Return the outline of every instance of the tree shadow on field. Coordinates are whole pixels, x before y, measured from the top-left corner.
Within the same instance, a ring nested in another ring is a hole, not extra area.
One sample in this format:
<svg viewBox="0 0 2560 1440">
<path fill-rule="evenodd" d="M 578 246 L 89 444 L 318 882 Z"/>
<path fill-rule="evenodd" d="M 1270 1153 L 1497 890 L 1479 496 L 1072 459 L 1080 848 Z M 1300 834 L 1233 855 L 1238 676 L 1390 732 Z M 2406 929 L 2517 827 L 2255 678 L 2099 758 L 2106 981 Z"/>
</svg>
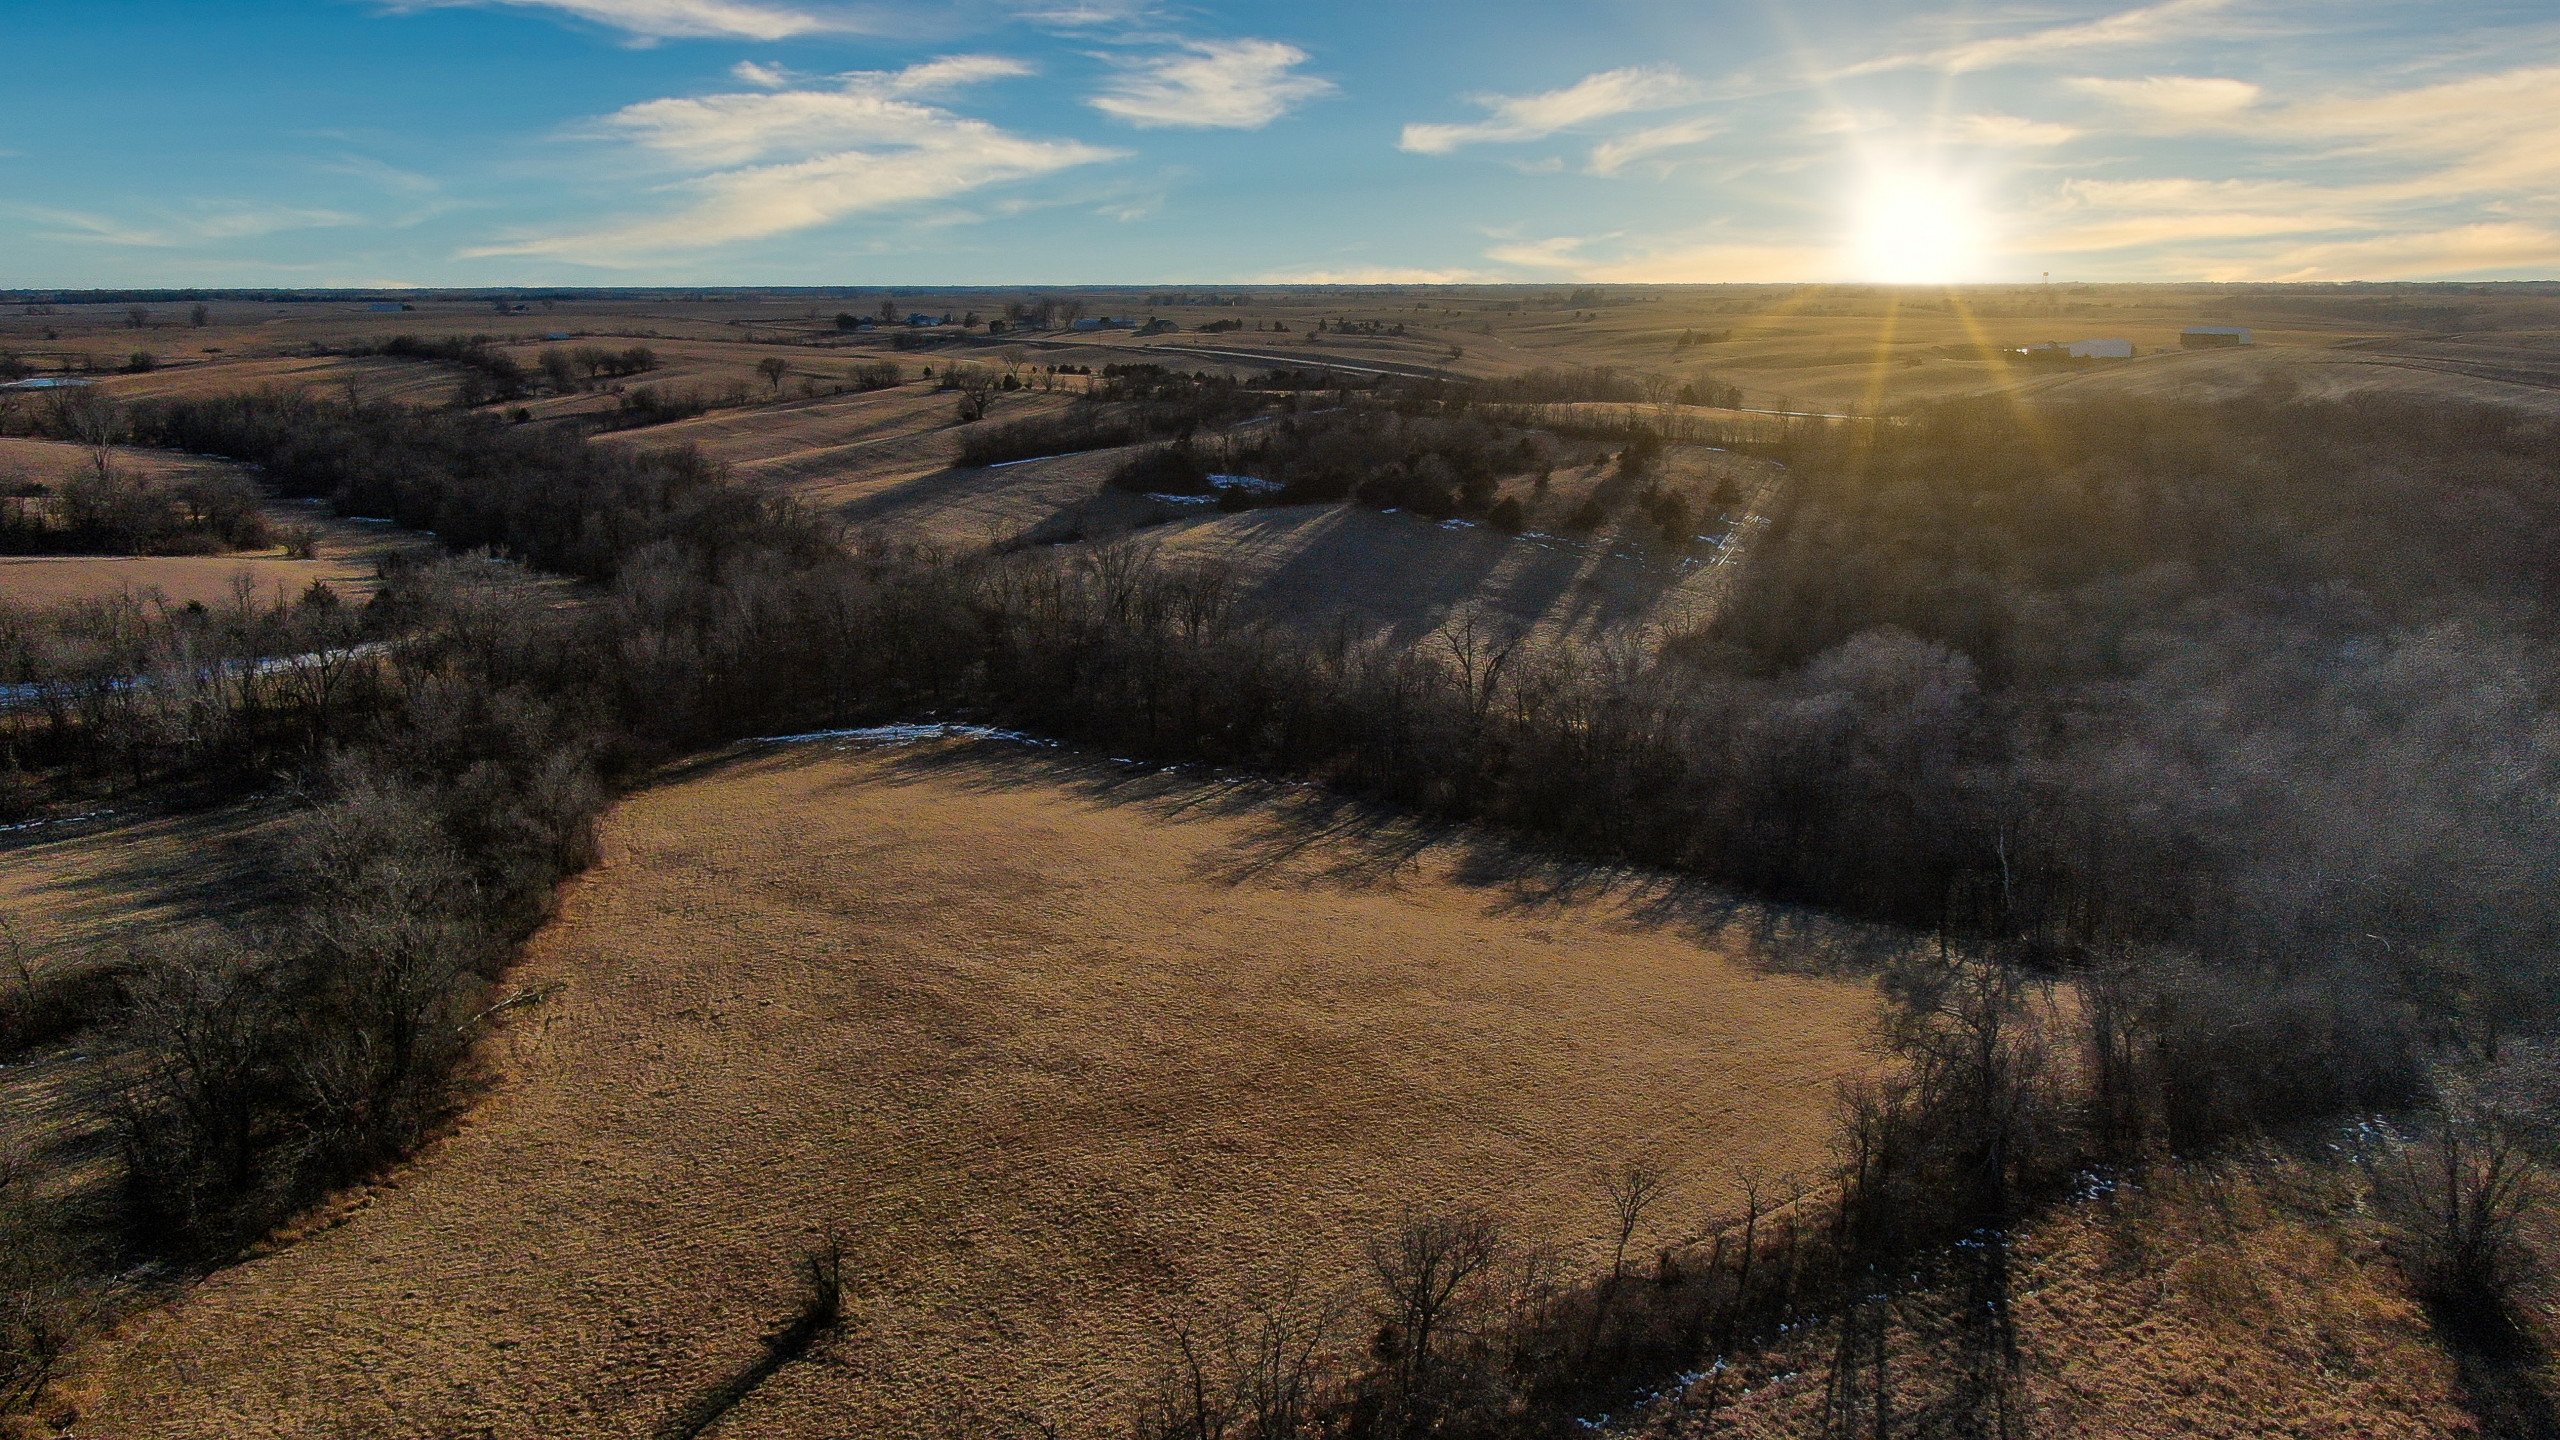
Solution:
<svg viewBox="0 0 2560 1440">
<path fill-rule="evenodd" d="M 290 813 L 281 805 L 253 802 L 201 812 L 152 815 L 36 832 L 0 847 L 0 865 L 40 864 L 47 849 L 80 847 L 81 860 L 55 887 L 67 897 L 53 920 L 59 926 L 110 925 L 121 935 L 129 935 L 136 912 L 154 915 L 155 928 L 228 920 L 278 899 L 284 888 L 273 864 L 277 824 Z"/>
<path fill-rule="evenodd" d="M 1643 623 L 1657 618 L 1669 596 L 1701 572 L 1682 565 L 1680 558 L 1667 558 L 1652 553 L 1645 538 L 1601 534 L 1592 538 L 1590 565 L 1582 572 L 1558 621 L 1570 631 L 1605 630 Z"/>
<path fill-rule="evenodd" d="M 2549 1440 L 2560 1435 L 2560 1405 L 2551 1390 L 2553 1357 L 2533 1321 L 2515 1304 L 2498 1305 L 2491 1313 L 2457 1310 L 2439 1303 L 2428 1306 L 2429 1320 L 2439 1344 L 2455 1366 L 2458 1379 L 2456 1398 L 2474 1417 L 2482 1434 L 2496 1440 Z"/>
<path fill-rule="evenodd" d="M 1414 643 L 1443 623 L 1453 609 L 1483 597 L 1485 582 L 1511 549 L 1505 538 L 1478 530 L 1451 534 L 1412 517 L 1384 515 L 1355 507 L 1337 506 L 1307 514 L 1302 506 L 1253 511 L 1238 527 L 1246 537 L 1263 540 L 1267 532 L 1289 530 L 1287 554 L 1247 590 L 1251 606 L 1264 614 L 1329 618 L 1348 612 L 1356 619 L 1377 623 L 1397 642 Z"/>
<path fill-rule="evenodd" d="M 1132 808 L 1161 823 L 1222 822 L 1232 833 L 1190 867 L 1191 878 L 1211 884 L 1389 891 L 1432 866 L 1440 877 L 1483 898 L 1488 915 L 1529 921 L 1573 911 L 1598 913 L 1633 930 L 1666 932 L 1772 973 L 1864 979 L 1908 961 L 1921 942 L 1904 932 L 1846 921 L 1803 907 L 1758 900 L 1697 879 L 1640 867 L 1590 860 L 1472 825 L 1434 820 L 1303 782 L 1279 781 L 1201 766 L 1167 766 L 989 741 L 885 749 L 880 764 L 843 785 L 936 783 L 980 794 L 1003 794 L 1046 785 L 1095 804 Z"/>
</svg>

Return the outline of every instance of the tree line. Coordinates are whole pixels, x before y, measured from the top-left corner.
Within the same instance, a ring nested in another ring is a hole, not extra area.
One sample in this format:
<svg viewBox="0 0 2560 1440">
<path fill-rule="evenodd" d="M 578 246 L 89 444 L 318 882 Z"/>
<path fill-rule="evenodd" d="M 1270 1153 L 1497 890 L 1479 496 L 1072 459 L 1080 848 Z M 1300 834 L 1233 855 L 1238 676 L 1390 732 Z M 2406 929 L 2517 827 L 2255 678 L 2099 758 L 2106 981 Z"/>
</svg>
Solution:
<svg viewBox="0 0 2560 1440">
<path fill-rule="evenodd" d="M 1258 615 L 1228 570 L 1135 546 L 964 554 L 842 529 L 685 452 L 611 449 L 481 416 L 264 396 L 137 406 L 133 432 L 147 442 L 260 463 L 281 489 L 429 530 L 472 559 L 398 569 L 357 617 L 319 605 L 224 616 L 8 617 L 9 756 L 20 786 L 252 782 L 287 768 L 308 800 L 282 861 L 292 900 L 250 927 L 170 945 L 127 979 L 124 1244 L 145 1253 L 216 1254 L 413 1143 L 453 1104 L 476 1025 L 505 1003 L 503 959 L 587 856 L 604 796 L 667 757 L 746 736 L 934 712 L 975 714 L 1128 752 L 1304 775 L 1433 816 L 1499 825 L 1596 859 L 1639 862 L 1913 926 L 1961 957 L 1905 984 L 1894 1075 L 1848 1098 L 1826 1250 L 1788 1263 L 1807 1274 L 1858 1277 L 2028 1202 L 2080 1158 L 2185 1146 L 2422 1097 L 2431 1060 L 2547 1024 L 2560 748 L 2550 743 L 2551 436 L 2525 422 L 2283 407 L 2122 406 L 2021 417 L 1960 405 L 1799 442 L 1793 505 L 1736 603 L 1705 631 L 1664 644 L 1544 648 L 1464 613 L 1417 646 Z M 1672 1307 L 1625 1367 L 1498 1365 L 1500 1328 L 1465 1328 L 1476 1369 L 1444 1370 L 1418 1313 L 1383 1348 L 1373 1434 L 1526 1433 L 1442 1423 L 1468 1404 L 1524 1413 L 1487 1375 L 1547 1374 L 1573 1404 L 1726 1324 L 1719 1309 Z M 1422 1236 L 1395 1274 L 1489 1248 L 1464 1228 Z M 212 663 L 261 653 L 334 656 L 329 678 Z M 2088 999 L 2065 1018 L 2035 1004 L 2035 975 L 2076 974 Z M 571 605 L 527 566 L 587 582 Z M 1627 1326 L 1640 1308 L 1617 1279 L 1604 1302 Z"/>
</svg>

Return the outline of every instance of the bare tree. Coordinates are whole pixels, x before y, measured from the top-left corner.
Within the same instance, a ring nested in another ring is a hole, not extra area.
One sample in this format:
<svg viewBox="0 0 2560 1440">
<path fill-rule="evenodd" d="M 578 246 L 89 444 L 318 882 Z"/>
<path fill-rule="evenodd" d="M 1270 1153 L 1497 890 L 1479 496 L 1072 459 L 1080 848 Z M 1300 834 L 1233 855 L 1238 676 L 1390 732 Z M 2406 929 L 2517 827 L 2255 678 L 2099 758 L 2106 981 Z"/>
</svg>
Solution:
<svg viewBox="0 0 2560 1440">
<path fill-rule="evenodd" d="M 944 388 L 955 391 L 959 396 L 957 417 L 960 423 L 972 423 L 984 419 L 1002 382 L 999 373 L 982 366 L 955 366 L 947 368 L 944 378 Z"/>
<path fill-rule="evenodd" d="M 768 356 L 758 361 L 756 368 L 758 372 L 768 383 L 777 395 L 783 379 L 789 374 L 789 363 L 780 357 Z"/>
<path fill-rule="evenodd" d="M 1664 1168 L 1646 1159 L 1635 1159 L 1603 1176 L 1601 1184 L 1612 1210 L 1611 1261 L 1609 1272 L 1598 1287 L 1582 1349 L 1586 1358 L 1595 1351 L 1625 1275 L 1627 1253 L 1647 1211 L 1667 1185 L 1670 1176 Z"/>
<path fill-rule="evenodd" d="M 2522 1261 L 2521 1228 L 2545 1192 L 2544 1178 L 2519 1129 L 2493 1117 L 2448 1114 L 2437 1136 L 2405 1150 L 2384 1177 L 2383 1193 L 2403 1218 L 2412 1266 L 2423 1292 L 2445 1317 L 2473 1327 L 2493 1327 L 2503 1315 Z"/>
<path fill-rule="evenodd" d="M 113 449 L 125 439 L 125 415 L 115 402 L 91 386 L 82 385 L 62 392 L 53 402 L 53 422 L 57 431 L 88 450 L 91 467 L 102 484 L 113 478 Z"/>
<path fill-rule="evenodd" d="M 1393 1235 L 1373 1242 L 1368 1251 L 1372 1274 L 1381 1296 L 1385 1325 L 1380 1339 L 1389 1419 L 1387 1434 L 1419 1436 L 1430 1433 L 1446 1398 L 1443 1392 L 1444 1349 L 1463 1326 L 1473 1302 L 1492 1274 L 1500 1254 L 1499 1233 L 1491 1220 L 1479 1213 L 1464 1213 L 1414 1219 Z"/>
<path fill-rule="evenodd" d="M 127 328 L 138 329 L 148 328 L 151 320 L 150 313 L 144 306 L 136 305 L 128 308 L 126 312 Z"/>
</svg>

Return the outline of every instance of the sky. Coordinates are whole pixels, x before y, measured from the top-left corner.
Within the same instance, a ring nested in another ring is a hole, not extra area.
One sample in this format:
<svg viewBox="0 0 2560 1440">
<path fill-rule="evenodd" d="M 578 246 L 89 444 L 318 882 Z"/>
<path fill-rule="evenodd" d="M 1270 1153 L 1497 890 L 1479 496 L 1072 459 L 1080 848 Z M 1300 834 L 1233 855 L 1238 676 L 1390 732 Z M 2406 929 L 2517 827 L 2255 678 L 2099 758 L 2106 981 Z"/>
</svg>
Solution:
<svg viewBox="0 0 2560 1440">
<path fill-rule="evenodd" d="M 2560 7 L 2547 0 L 1993 0 L 1964 6 L 1887 0 L 930 0 L 0 0 L 0 287 L 1900 281 L 2560 279 Z"/>
</svg>

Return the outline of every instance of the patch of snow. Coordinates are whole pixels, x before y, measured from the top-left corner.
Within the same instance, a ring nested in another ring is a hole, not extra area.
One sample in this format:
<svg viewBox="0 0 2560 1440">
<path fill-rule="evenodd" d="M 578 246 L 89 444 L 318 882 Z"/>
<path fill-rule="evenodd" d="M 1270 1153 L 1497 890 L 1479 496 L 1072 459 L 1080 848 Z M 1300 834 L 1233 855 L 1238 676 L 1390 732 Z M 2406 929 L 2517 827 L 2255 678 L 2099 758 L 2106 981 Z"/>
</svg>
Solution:
<svg viewBox="0 0 2560 1440">
<path fill-rule="evenodd" d="M 1208 482 L 1216 491 L 1237 490 L 1255 494 L 1270 494 L 1279 492 L 1285 488 L 1282 483 L 1251 476 L 1227 474 L 1213 474 L 1207 477 Z"/>
<path fill-rule="evenodd" d="M 902 745 L 933 739 L 954 738 L 1022 744 L 1042 748 L 1056 748 L 1060 742 L 1009 729 L 947 722 L 889 724 L 824 730 L 755 738 L 750 744 L 775 745 L 836 741 L 860 742 L 878 745 Z"/>
<path fill-rule="evenodd" d="M 1477 528 L 1477 523 L 1466 519 L 1453 517 L 1439 522 L 1438 528 L 1445 530 L 1463 530 Z"/>
<path fill-rule="evenodd" d="M 1145 498 L 1160 502 L 1181 505 L 1197 505 L 1214 504 L 1217 498 L 1212 495 L 1178 495 L 1166 493 L 1149 492 Z"/>
<path fill-rule="evenodd" d="M 1049 460 L 1065 458 L 1076 452 L 1064 452 L 1057 454 L 1031 457 L 1003 462 L 997 462 L 985 467 L 989 469 L 1006 468 Z"/>
<path fill-rule="evenodd" d="M 73 815 L 24 821 L 0 826 L 0 834 L 13 833 L 59 825 L 73 824 L 112 816 L 117 812 L 112 809 L 102 809 Z"/>
</svg>

